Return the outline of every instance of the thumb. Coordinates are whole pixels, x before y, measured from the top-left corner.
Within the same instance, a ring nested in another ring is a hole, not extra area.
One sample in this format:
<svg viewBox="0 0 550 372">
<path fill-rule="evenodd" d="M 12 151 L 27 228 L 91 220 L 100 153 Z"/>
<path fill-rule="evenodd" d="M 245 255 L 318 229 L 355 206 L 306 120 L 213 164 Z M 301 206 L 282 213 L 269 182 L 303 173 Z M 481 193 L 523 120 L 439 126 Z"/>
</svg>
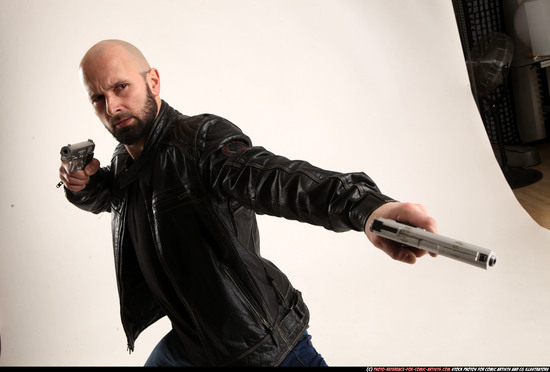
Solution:
<svg viewBox="0 0 550 372">
<path fill-rule="evenodd" d="M 98 170 L 100 166 L 100 163 L 98 159 L 94 158 L 85 166 L 84 170 L 87 176 L 90 176 L 96 173 Z"/>
</svg>

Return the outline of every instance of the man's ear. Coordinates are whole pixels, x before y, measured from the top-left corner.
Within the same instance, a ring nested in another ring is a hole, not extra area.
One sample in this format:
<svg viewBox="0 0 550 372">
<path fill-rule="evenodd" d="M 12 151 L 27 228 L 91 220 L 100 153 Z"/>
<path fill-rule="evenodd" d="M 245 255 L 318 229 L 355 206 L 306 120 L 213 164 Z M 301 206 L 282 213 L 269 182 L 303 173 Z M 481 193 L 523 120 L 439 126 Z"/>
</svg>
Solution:
<svg viewBox="0 0 550 372">
<path fill-rule="evenodd" d="M 155 68 L 151 68 L 148 73 L 147 76 L 147 82 L 154 96 L 159 96 L 160 94 L 160 78 L 158 70 Z"/>
</svg>

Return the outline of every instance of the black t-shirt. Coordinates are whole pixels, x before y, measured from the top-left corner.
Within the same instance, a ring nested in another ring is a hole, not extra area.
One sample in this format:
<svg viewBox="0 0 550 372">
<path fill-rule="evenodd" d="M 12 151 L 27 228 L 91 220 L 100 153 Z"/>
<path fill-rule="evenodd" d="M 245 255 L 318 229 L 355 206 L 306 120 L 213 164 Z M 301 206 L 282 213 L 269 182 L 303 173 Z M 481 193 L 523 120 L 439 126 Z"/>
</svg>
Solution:
<svg viewBox="0 0 550 372">
<path fill-rule="evenodd" d="M 157 301 L 171 321 L 173 326 L 176 330 L 184 343 L 185 338 L 197 338 L 191 319 L 184 305 L 179 299 L 177 293 L 165 272 L 157 253 L 147 213 L 145 202 L 140 189 L 138 181 L 134 181 L 129 187 L 127 223 L 129 235 L 132 241 L 139 266 L 146 282 Z"/>
<path fill-rule="evenodd" d="M 128 230 L 132 241 L 141 271 L 148 285 L 163 307 L 166 301 L 164 294 L 173 289 L 166 275 L 163 270 L 156 251 L 148 218 L 145 203 L 137 180 L 129 186 L 129 199 L 127 221 Z"/>
</svg>

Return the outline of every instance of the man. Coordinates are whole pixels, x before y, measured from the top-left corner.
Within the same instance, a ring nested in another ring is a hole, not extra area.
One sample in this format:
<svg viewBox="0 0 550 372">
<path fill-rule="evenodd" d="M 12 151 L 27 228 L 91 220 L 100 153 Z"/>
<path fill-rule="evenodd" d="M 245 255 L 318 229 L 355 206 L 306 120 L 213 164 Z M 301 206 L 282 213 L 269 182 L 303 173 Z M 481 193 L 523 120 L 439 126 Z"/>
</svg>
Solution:
<svg viewBox="0 0 550 372">
<path fill-rule="evenodd" d="M 69 174 L 65 162 L 60 168 L 60 177 L 64 184 L 68 200 L 83 209 L 94 213 L 111 212 L 114 251 L 122 320 L 130 351 L 141 331 L 166 314 L 174 328 L 155 348 L 145 365 L 235 365 L 258 366 L 327 365 L 312 346 L 307 331 L 309 312 L 300 294 L 276 266 L 260 256 L 255 213 L 267 214 L 318 225 L 334 231 L 356 230 L 365 232 L 371 242 L 396 260 L 411 263 L 427 252 L 401 246 L 371 233 L 367 227 L 375 216 L 394 219 L 436 232 L 436 224 L 421 205 L 397 202 L 380 193 L 373 181 L 363 173 L 343 174 L 319 169 L 303 161 L 292 161 L 252 145 L 250 139 L 229 121 L 214 115 L 184 116 L 160 99 L 160 76 L 135 46 L 121 40 L 105 40 L 94 45 L 84 56 L 80 66 L 81 80 L 98 117 L 120 143 L 115 150 L 110 166 L 100 168 L 99 160 L 94 159 L 82 170 Z"/>
</svg>

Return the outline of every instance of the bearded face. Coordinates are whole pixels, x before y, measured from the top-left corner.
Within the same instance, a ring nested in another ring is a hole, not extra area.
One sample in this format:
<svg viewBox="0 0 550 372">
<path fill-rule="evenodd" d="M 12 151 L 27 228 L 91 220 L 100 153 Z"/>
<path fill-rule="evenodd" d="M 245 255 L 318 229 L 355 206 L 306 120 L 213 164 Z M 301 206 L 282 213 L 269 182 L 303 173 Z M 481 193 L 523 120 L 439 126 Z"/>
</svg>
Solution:
<svg viewBox="0 0 550 372">
<path fill-rule="evenodd" d="M 158 106 L 156 101 L 149 86 L 146 84 L 147 93 L 145 98 L 145 102 L 139 113 L 125 112 L 114 116 L 109 119 L 110 126 L 105 126 L 117 141 L 125 145 L 132 145 L 148 135 L 153 126 L 156 115 L 158 110 Z"/>
</svg>

